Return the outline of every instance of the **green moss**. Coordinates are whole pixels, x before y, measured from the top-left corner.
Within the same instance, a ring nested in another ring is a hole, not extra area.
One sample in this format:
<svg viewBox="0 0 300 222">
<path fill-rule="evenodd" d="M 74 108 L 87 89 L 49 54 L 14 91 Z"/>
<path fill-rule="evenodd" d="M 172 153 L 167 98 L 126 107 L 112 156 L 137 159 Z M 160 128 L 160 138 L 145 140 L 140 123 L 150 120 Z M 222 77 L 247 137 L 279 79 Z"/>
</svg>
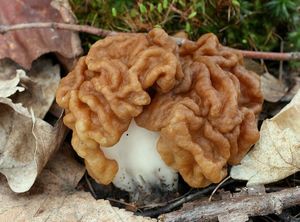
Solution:
<svg viewBox="0 0 300 222">
<path fill-rule="evenodd" d="M 300 0 L 273 0 L 269 1 L 263 0 L 210 0 L 206 1 L 192 0 L 165 0 L 141 1 L 119 0 L 71 0 L 71 4 L 80 24 L 86 24 L 111 30 L 127 32 L 144 32 L 158 26 L 164 28 L 168 33 L 173 34 L 179 31 L 186 31 L 191 39 L 196 39 L 204 33 L 211 32 L 215 33 L 219 38 L 222 43 L 233 47 L 245 49 L 253 49 L 265 51 L 278 51 L 282 40 L 287 48 L 293 51 L 300 50 L 300 44 L 299 40 L 300 32 L 299 12 Z M 88 45 L 99 38 L 90 35 L 82 34 L 83 42 L 86 49 Z"/>
</svg>

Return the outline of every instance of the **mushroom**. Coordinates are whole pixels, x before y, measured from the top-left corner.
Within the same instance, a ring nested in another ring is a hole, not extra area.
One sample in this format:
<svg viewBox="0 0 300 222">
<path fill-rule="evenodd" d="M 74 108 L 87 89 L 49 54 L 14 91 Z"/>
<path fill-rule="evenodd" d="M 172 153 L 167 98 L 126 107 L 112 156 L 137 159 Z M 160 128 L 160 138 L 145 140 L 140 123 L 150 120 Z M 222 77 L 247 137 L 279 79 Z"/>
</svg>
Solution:
<svg viewBox="0 0 300 222">
<path fill-rule="evenodd" d="M 80 58 L 74 70 L 62 79 L 56 95 L 57 103 L 67 111 L 63 122 L 73 130 L 72 145 L 80 157 L 84 158 L 86 167 L 90 175 L 99 183 L 106 184 L 113 182 L 116 186 L 131 192 L 141 185 L 143 189 L 149 189 L 149 185 L 160 186 L 167 190 L 176 189 L 177 177 L 175 173 L 179 172 L 185 181 L 192 187 L 204 187 L 212 183 L 218 183 L 227 175 L 227 164 L 237 164 L 259 137 L 256 121 L 263 102 L 258 75 L 245 69 L 243 65 L 243 58 L 239 53 L 221 45 L 213 34 L 205 34 L 196 42 L 187 41 L 179 48 L 175 41 L 161 29 L 153 29 L 147 34 L 121 34 L 100 40 L 92 46 L 87 56 Z M 139 165 L 132 165 L 132 162 L 143 163 Z M 132 133 L 139 138 L 131 138 Z"/>
<path fill-rule="evenodd" d="M 172 191 L 176 190 L 178 177 L 177 172 L 165 164 L 155 148 L 159 137 L 159 133 L 137 126 L 134 120 L 131 122 L 127 131 L 122 134 L 120 141 L 110 148 L 103 148 L 102 150 L 107 158 L 116 160 L 118 164 L 118 171 L 112 182 L 118 187 L 131 193 L 131 199 L 136 201 L 147 198 L 147 201 L 151 201 L 158 198 L 161 193 L 155 193 L 158 189 L 162 191 Z M 152 199 L 150 195 L 152 195 Z"/>
</svg>

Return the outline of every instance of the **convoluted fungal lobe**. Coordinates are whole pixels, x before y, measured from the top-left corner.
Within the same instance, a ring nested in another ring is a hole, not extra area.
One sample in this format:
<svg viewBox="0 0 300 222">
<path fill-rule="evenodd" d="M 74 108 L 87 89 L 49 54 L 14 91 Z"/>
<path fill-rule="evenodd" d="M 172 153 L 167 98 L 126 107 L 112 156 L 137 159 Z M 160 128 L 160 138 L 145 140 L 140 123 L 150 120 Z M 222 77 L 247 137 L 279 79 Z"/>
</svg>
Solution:
<svg viewBox="0 0 300 222">
<path fill-rule="evenodd" d="M 108 184 L 113 180 L 118 171 L 118 163 L 106 157 L 102 150 L 115 145 L 134 118 L 138 126 L 158 132 L 159 137 L 156 148 L 165 163 L 180 173 L 186 182 L 193 187 L 204 187 L 211 183 L 217 183 L 227 175 L 226 164 L 237 164 L 259 137 L 256 122 L 256 117 L 260 110 L 263 101 L 260 89 L 259 80 L 256 74 L 245 69 L 241 55 L 234 51 L 220 45 L 216 37 L 212 34 L 203 35 L 197 42 L 187 42 L 180 47 L 162 29 L 155 29 L 146 34 L 124 34 L 108 37 L 95 43 L 91 48 L 87 56 L 80 59 L 75 69 L 62 80 L 57 93 L 57 101 L 59 105 L 66 109 L 65 124 L 73 130 L 72 145 L 79 155 L 85 159 L 85 163 L 89 174 L 101 183 Z"/>
<path fill-rule="evenodd" d="M 179 172 L 187 183 L 193 187 L 204 187 L 211 183 L 220 182 L 227 174 L 226 164 L 237 164 L 259 137 L 256 122 L 256 117 L 260 110 L 263 100 L 260 89 L 259 79 L 256 74 L 245 69 L 240 55 L 220 45 L 217 38 L 212 34 L 206 34 L 195 43 L 189 42 L 180 47 L 180 61 L 184 75 L 183 80 L 168 93 L 157 93 L 152 100 L 151 104 L 144 108 L 143 113 L 136 118 L 137 123 L 141 126 L 151 130 L 160 131 L 160 136 L 157 146 L 159 152 L 165 163 Z"/>
<path fill-rule="evenodd" d="M 101 183 L 106 184 L 110 183 L 114 178 L 118 170 L 118 165 L 115 160 L 111 160 L 105 157 L 101 149 L 107 149 L 117 143 L 123 133 L 127 130 L 132 119 L 142 113 L 144 106 L 151 104 L 151 96 L 145 91 L 151 87 L 158 92 L 165 93 L 171 91 L 175 86 L 179 84 L 184 75 L 180 64 L 177 45 L 163 30 L 155 29 L 147 35 L 141 34 L 125 34 L 106 38 L 94 44 L 86 57 L 82 57 L 73 71 L 66 76 L 62 81 L 57 92 L 57 101 L 59 105 L 66 109 L 66 115 L 64 118 L 64 123 L 73 130 L 72 145 L 79 155 L 85 159 L 86 168 L 91 176 Z"/>
</svg>

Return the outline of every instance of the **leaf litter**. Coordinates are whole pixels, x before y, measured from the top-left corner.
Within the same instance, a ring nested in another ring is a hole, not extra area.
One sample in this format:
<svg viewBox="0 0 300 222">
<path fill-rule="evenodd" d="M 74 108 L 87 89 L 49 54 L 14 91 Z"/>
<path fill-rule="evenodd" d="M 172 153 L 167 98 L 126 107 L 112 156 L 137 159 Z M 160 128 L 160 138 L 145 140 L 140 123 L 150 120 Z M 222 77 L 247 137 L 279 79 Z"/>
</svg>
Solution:
<svg viewBox="0 0 300 222">
<path fill-rule="evenodd" d="M 7 58 L 11 59 L 26 69 L 30 69 L 32 62 L 45 53 L 53 52 L 57 54 L 63 63 L 68 62 L 68 59 L 74 62 L 74 58 L 82 53 L 79 36 L 76 33 L 64 30 L 60 30 L 48 28 L 49 29 L 28 29 L 12 31 L 2 35 L 0 33 L 0 59 Z M 74 23 L 75 19 L 67 0 L 20 0 L 16 1 L 0 1 L 0 25 L 7 25 L 19 23 L 40 22 L 57 22 Z"/>
<path fill-rule="evenodd" d="M 22 30 L 0 35 L 0 42 L 4 47 L 0 48 L 0 58 L 10 58 L 21 66 L 16 66 L 9 59 L 0 60 L 0 171 L 6 177 L 0 176 L 0 221 L 10 220 L 21 221 L 96 221 L 100 218 L 104 221 L 150 221 L 150 219 L 137 217 L 126 211 L 111 207 L 108 201 L 94 199 L 90 194 L 75 189 L 84 172 L 83 167 L 64 150 L 56 153 L 62 141 L 65 129 L 60 118 L 53 126 L 43 120 L 54 99 L 54 93 L 58 84 L 60 74 L 59 67 L 54 65 L 49 61 L 39 59 L 31 65 L 39 56 L 48 52 L 55 52 L 61 63 L 69 67 L 73 64 L 74 58 L 82 52 L 78 35 L 67 31 L 49 29 L 39 30 Z M 299 115 L 300 96 L 296 96 L 291 103 L 276 116 L 269 120 L 264 121 L 261 130 L 261 138 L 259 142 L 243 161 L 240 166 L 232 167 L 231 176 L 235 178 L 249 180 L 248 185 L 274 182 L 286 177 L 298 171 L 300 166 L 299 135 L 299 121 L 295 121 Z M 49 21 L 73 23 L 75 21 L 67 1 L 55 0 L 30 1 L 21 0 L 22 7 L 16 23 L 42 21 Z M 262 75 L 263 89 L 267 101 L 277 102 L 285 98 L 290 91 L 284 83 L 269 75 Z M 3 1 L 0 8 L 1 13 L 0 24 L 9 24 L 13 21 L 8 12 L 13 10 L 18 2 L 7 3 Z M 5 177 L 11 189 L 16 192 L 26 192 L 22 194 L 13 193 L 6 184 Z M 27 73 L 20 68 L 31 69 Z M 20 47 L 23 40 L 25 48 Z"/>
<path fill-rule="evenodd" d="M 43 120 L 49 109 L 53 103 L 55 96 L 55 92 L 60 80 L 60 69 L 59 65 L 53 65 L 52 61 L 39 56 L 53 51 L 62 65 L 69 69 L 76 60 L 76 58 L 82 51 L 79 37 L 77 33 L 65 30 L 48 29 L 32 29 L 13 31 L 0 35 L 0 58 L 0 171 L 6 178 L 11 189 L 16 192 L 24 192 L 29 190 L 53 153 L 57 151 L 64 137 L 66 130 L 60 118 L 52 125 Z M 44 0 L 40 1 L 30 0 L 22 0 L 18 1 L 0 1 L 0 25 L 8 25 L 17 23 L 40 22 L 58 22 L 75 23 L 75 18 L 67 0 Z M 25 72 L 24 68 L 30 71 Z M 59 114 L 62 115 L 62 109 Z"/>
<path fill-rule="evenodd" d="M 0 43 L 4 46 L 0 50 L 0 58 L 10 58 L 0 60 L 0 171 L 4 176 L 0 175 L 0 221 L 12 220 L 19 221 L 94 221 L 106 221 L 156 221 L 152 219 L 135 216 L 129 212 L 112 207 L 108 201 L 102 200 L 96 200 L 88 193 L 74 189 L 85 172 L 84 168 L 61 146 L 66 130 L 60 118 L 52 125 L 43 120 L 53 103 L 56 89 L 60 80 L 60 69 L 58 65 L 53 65 L 52 61 L 37 57 L 48 52 L 55 52 L 61 64 L 68 68 L 72 65 L 76 57 L 82 52 L 78 35 L 68 31 L 48 29 L 22 30 L 0 35 Z M 1 13 L 0 24 L 7 24 L 23 22 L 48 21 L 74 23 L 72 13 L 66 0 L 45 0 L 37 2 L 33 0 L 6 3 L 0 2 Z M 18 14 L 16 18 L 12 20 L 11 14 Z M 21 13 L 9 13 L 14 9 Z M 26 72 L 23 68 L 31 70 Z"/>
<path fill-rule="evenodd" d="M 300 91 L 298 91 L 291 102 L 286 106 L 276 115 L 272 118 L 264 121 L 261 127 L 260 134 L 260 139 L 251 151 L 245 156 L 240 165 L 233 166 L 230 173 L 231 177 L 235 179 L 248 180 L 247 186 L 259 184 L 265 184 L 275 182 L 285 178 L 300 170 Z"/>
<path fill-rule="evenodd" d="M 67 146 L 64 146 L 49 162 L 43 171 L 30 191 L 23 194 L 14 194 L 5 183 L 3 177 L 0 177 L 0 221 L 6 221 L 8 217 L 12 221 L 32 221 L 36 222 L 53 221 L 80 221 L 85 222 L 98 221 L 123 222 L 121 221 L 140 222 L 145 222 L 155 221 L 157 220 L 133 215 L 133 213 L 120 209 L 111 206 L 109 202 L 104 200 L 96 200 L 87 192 L 75 190 L 75 188 L 85 171 L 84 167 L 75 160 Z"/>
<path fill-rule="evenodd" d="M 24 70 L 16 70 L 16 74 L 14 78 L 6 80 L 0 80 L 0 97 L 1 97 L 5 98 L 10 96 L 16 93 L 17 91 L 22 92 L 26 89 L 25 88 L 21 86 L 18 86 L 18 85 L 21 80 L 21 78 L 26 78 L 26 74 L 25 74 Z"/>
<path fill-rule="evenodd" d="M 0 98 L 0 172 L 5 175 L 12 190 L 16 192 L 23 192 L 28 191 L 52 154 L 58 149 L 64 137 L 65 128 L 60 118 L 54 126 L 39 118 L 46 114 L 54 99 L 55 91 L 60 79 L 60 73 L 57 65 L 52 66 L 51 61 L 39 60 L 27 76 L 24 71 L 19 70 L 10 63 L 6 63 L 10 68 L 4 68 L 7 70 L 15 70 L 16 73 L 14 79 L 0 81 L 0 92 L 4 92 L 7 89 L 6 93 L 1 93 Z M 42 65 L 45 69 L 39 69 Z M 1 67 L 5 66 L 3 62 Z"/>
</svg>

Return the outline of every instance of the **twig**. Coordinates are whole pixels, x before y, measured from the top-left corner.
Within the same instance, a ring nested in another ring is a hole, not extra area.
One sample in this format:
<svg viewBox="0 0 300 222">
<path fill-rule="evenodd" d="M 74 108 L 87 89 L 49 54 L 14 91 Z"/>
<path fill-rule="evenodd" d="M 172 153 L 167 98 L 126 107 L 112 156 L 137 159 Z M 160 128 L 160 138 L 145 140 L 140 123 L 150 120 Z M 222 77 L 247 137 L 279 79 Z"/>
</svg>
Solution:
<svg viewBox="0 0 300 222">
<path fill-rule="evenodd" d="M 216 187 L 211 194 L 208 200 L 210 202 L 211 201 L 213 196 L 220 187 L 221 185 L 225 183 L 225 182 L 231 178 L 229 175 L 228 177 L 224 178 Z"/>
<path fill-rule="evenodd" d="M 10 25 L 0 25 L 0 34 L 3 34 L 7 32 L 25 29 L 42 28 L 49 28 L 56 29 L 69 30 L 79 32 L 83 32 L 91 34 L 98 36 L 105 37 L 110 35 L 114 35 L 120 32 L 111 31 L 86 25 L 79 25 L 63 23 L 49 22 L 38 22 L 36 23 L 25 23 Z M 283 53 L 281 52 L 261 52 L 242 50 L 235 50 L 239 51 L 244 57 L 256 59 L 277 60 L 283 61 L 284 60 L 300 60 L 300 52 Z M 176 38 L 179 44 L 184 42 L 186 40 Z"/>
<path fill-rule="evenodd" d="M 300 52 L 283 53 L 279 52 L 264 52 L 252 51 L 242 50 L 238 50 L 239 52 L 243 54 L 244 57 L 255 59 L 275 60 L 283 61 L 294 60 L 300 60 Z"/>
<path fill-rule="evenodd" d="M 92 26 L 84 25 L 80 25 L 64 23 L 50 22 L 37 22 L 33 23 L 23 23 L 11 25 L 0 25 L 0 34 L 3 34 L 10 31 L 13 31 L 25 29 L 43 28 L 47 28 L 58 29 L 67 30 L 79 32 L 83 32 L 99 36 L 105 37 L 105 36 L 117 34 L 118 32 L 97 28 Z"/>
<path fill-rule="evenodd" d="M 123 205 L 124 208 L 129 207 L 129 208 L 134 210 L 135 211 L 140 211 L 139 207 L 138 209 L 134 204 L 129 203 L 119 200 L 118 200 L 111 198 L 110 199 L 109 197 L 105 199 L 111 202 L 117 203 L 121 205 Z"/>
<path fill-rule="evenodd" d="M 88 178 L 88 174 L 86 171 L 84 177 L 86 181 L 90 191 L 91 191 L 92 196 L 96 199 L 97 199 L 97 196 L 93 187 L 89 179 Z"/>
<path fill-rule="evenodd" d="M 183 209 L 159 216 L 159 220 L 162 222 L 172 222 L 183 221 L 187 222 L 194 221 L 208 221 L 217 219 L 225 221 L 224 218 L 246 218 L 249 216 L 265 215 L 275 213 L 279 214 L 283 209 L 300 204 L 300 187 L 295 187 L 276 192 L 270 193 L 254 196 L 234 197 L 228 200 L 224 200 L 209 202 L 199 202 L 190 203 L 186 206 Z"/>
<path fill-rule="evenodd" d="M 279 64 L 279 81 L 282 81 L 283 75 L 283 61 L 281 60 Z M 280 40 L 280 52 L 282 53 L 284 49 L 284 41 L 282 37 L 280 35 L 276 34 L 274 35 L 277 36 Z"/>
<path fill-rule="evenodd" d="M 166 205 L 158 208 L 146 210 L 141 213 L 135 213 L 138 215 L 146 216 L 151 217 L 155 217 L 161 214 L 169 212 L 185 203 L 199 198 L 202 197 L 207 194 L 213 192 L 217 186 L 218 185 L 212 185 L 208 187 L 200 190 L 192 194 L 187 195 L 183 195 L 182 198 L 167 202 Z M 228 180 L 222 184 L 221 187 L 227 186 L 228 185 L 234 182 L 234 180 Z"/>
<path fill-rule="evenodd" d="M 170 3 L 170 5 L 167 10 L 166 15 L 165 13 L 164 19 L 161 23 L 161 25 L 163 25 L 168 21 L 168 17 L 171 11 L 171 7 L 174 3 L 174 0 Z"/>
</svg>

